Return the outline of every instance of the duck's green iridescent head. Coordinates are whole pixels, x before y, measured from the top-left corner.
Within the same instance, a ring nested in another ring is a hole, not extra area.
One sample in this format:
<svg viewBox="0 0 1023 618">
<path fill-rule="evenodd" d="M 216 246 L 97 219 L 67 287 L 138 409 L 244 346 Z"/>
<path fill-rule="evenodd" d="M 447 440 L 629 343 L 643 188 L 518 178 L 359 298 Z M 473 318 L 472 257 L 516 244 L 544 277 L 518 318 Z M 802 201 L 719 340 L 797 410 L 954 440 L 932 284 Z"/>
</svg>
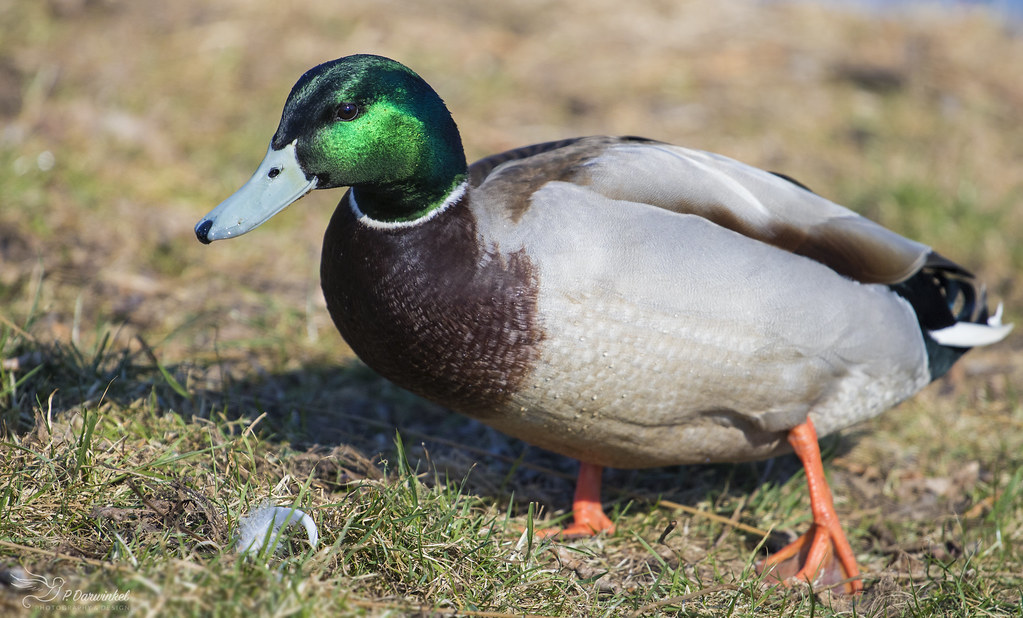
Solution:
<svg viewBox="0 0 1023 618">
<path fill-rule="evenodd" d="M 195 227 L 198 238 L 204 242 L 240 235 L 254 228 L 313 189 L 351 186 L 362 212 L 373 219 L 388 222 L 414 220 L 438 206 L 465 178 L 467 168 L 457 128 L 441 98 L 422 78 L 401 63 L 379 56 L 353 55 L 319 65 L 303 75 L 294 86 L 285 105 L 282 118 L 265 157 L 255 174 L 242 188 L 216 208 Z"/>
</svg>

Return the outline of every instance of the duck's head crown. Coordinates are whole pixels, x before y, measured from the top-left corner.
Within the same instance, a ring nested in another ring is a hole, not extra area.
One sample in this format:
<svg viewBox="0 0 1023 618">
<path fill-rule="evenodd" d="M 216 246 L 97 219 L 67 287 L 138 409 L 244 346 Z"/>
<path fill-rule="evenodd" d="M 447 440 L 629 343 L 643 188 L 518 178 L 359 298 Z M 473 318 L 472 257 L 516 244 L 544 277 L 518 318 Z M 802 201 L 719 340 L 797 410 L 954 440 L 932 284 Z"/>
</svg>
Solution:
<svg viewBox="0 0 1023 618">
<path fill-rule="evenodd" d="M 439 95 L 425 81 L 400 62 L 376 55 L 351 55 L 321 64 L 305 73 L 288 96 L 281 119 L 264 159 L 251 179 L 195 225 L 195 235 L 204 242 L 233 237 L 251 231 L 313 189 L 352 186 L 350 205 L 358 204 L 362 216 L 382 224 L 419 222 L 444 207 L 468 174 L 458 130 Z"/>
<path fill-rule="evenodd" d="M 413 216 L 440 202 L 465 175 L 466 164 L 457 128 L 441 98 L 419 75 L 399 62 L 377 55 L 352 55 L 322 64 L 306 72 L 294 86 L 285 105 L 281 121 L 270 145 L 276 151 L 295 141 L 297 158 L 308 177 L 316 177 L 318 188 L 354 186 L 359 194 L 359 204 L 371 214 L 391 219 Z"/>
<path fill-rule="evenodd" d="M 306 72 L 293 87 L 264 159 L 250 180 L 197 224 L 196 235 L 203 242 L 233 237 L 250 231 L 313 189 L 350 186 L 363 216 L 382 223 L 417 222 L 444 205 L 466 179 L 467 167 L 457 127 L 439 95 L 411 69 L 391 59 L 372 55 L 352 55 L 325 63 Z"/>
</svg>

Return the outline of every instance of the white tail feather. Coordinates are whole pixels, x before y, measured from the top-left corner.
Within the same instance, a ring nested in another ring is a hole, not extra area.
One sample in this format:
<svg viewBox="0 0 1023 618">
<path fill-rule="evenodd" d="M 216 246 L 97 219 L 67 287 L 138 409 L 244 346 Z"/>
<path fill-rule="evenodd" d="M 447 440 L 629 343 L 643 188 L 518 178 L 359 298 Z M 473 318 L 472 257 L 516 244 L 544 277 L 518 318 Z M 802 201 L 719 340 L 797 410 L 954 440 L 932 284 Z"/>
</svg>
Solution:
<svg viewBox="0 0 1023 618">
<path fill-rule="evenodd" d="M 966 348 L 993 344 L 1005 338 L 1013 328 L 1013 324 L 1003 325 L 1001 321 L 1003 306 L 1000 302 L 995 313 L 987 320 L 987 324 L 981 324 L 969 322 L 959 322 L 951 326 L 941 329 L 929 331 L 931 338 L 941 345 Z"/>
</svg>

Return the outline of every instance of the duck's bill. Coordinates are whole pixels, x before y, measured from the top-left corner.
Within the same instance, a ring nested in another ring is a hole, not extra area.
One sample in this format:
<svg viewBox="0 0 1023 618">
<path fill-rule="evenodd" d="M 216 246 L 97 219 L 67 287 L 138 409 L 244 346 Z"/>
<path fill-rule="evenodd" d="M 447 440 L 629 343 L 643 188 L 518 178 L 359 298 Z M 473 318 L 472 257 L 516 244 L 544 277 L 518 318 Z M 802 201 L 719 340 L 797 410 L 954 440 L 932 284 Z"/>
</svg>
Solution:
<svg viewBox="0 0 1023 618">
<path fill-rule="evenodd" d="M 317 177 L 307 178 L 297 159 L 295 146 L 293 142 L 278 151 L 269 146 L 265 157 L 251 178 L 237 191 L 225 200 L 198 222 L 194 230 L 200 241 L 207 244 L 213 241 L 239 236 L 257 227 L 288 206 L 316 188 Z"/>
</svg>

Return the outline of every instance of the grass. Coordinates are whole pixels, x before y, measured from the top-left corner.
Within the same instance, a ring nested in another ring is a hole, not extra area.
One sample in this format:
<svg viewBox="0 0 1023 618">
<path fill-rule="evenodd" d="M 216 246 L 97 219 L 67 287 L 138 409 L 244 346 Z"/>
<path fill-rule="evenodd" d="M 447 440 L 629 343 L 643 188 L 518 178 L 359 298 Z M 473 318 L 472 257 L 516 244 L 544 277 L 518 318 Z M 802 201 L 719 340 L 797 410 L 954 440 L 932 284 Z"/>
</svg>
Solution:
<svg viewBox="0 0 1023 618">
<path fill-rule="evenodd" d="M 524 445 L 398 390 L 354 360 L 329 323 L 318 288 L 318 242 L 338 195 L 314 194 L 243 241 L 203 248 L 194 241 L 191 224 L 249 176 L 276 124 L 286 93 L 301 71 L 318 62 L 358 50 L 381 53 L 412 63 L 446 97 L 473 157 L 522 144 L 587 133 L 639 134 L 717 151 L 787 174 L 970 267 L 1006 305 L 1007 321 L 1022 321 L 1023 224 L 1021 166 L 1023 87 L 1014 76 L 1023 59 L 1023 41 L 981 16 L 926 14 L 889 20 L 790 3 L 633 3 L 624 14 L 619 3 L 441 3 L 398 10 L 387 3 L 301 8 L 256 1 L 240 12 L 224 4 L 101 1 L 0 4 L 0 23 L 17 24 L 0 37 L 0 477 L 0 614 L 495 616 L 761 616 L 1018 615 L 1023 613 L 1023 360 L 1020 335 L 967 356 L 952 375 L 885 415 L 824 441 L 825 463 L 842 519 L 866 577 L 867 591 L 856 603 L 827 593 L 771 587 L 758 581 L 752 567 L 764 547 L 777 548 L 810 522 L 805 480 L 795 459 L 607 473 L 605 501 L 620 530 L 613 536 L 567 543 L 542 542 L 522 531 L 558 524 L 570 502 L 573 462 Z M 240 518 L 266 502 L 300 508 L 316 520 L 322 539 L 314 550 L 297 532 L 273 558 L 240 558 L 232 545 Z M 128 594 L 124 602 L 93 600 L 23 607 L 24 595 L 6 583 L 18 569 L 65 580 L 63 591 Z"/>
<path fill-rule="evenodd" d="M 105 336 L 88 352 L 66 345 L 39 345 L 6 328 L 5 351 L 15 359 L 38 353 L 45 361 L 19 379 L 3 400 L 7 427 L 21 427 L 4 441 L 0 495 L 0 549 L 31 572 L 62 576 L 75 591 L 129 593 L 126 605 L 93 603 L 93 609 L 176 615 L 242 614 L 408 614 L 426 607 L 431 615 L 618 615 L 683 612 L 689 615 L 789 615 L 848 610 L 848 602 L 760 585 L 751 568 L 763 537 L 736 529 L 734 523 L 785 530 L 804 529 L 808 511 L 802 474 L 789 458 L 771 465 L 699 466 L 680 470 L 614 473 L 613 484 L 639 488 L 614 497 L 619 535 L 565 545 L 538 541 L 518 532 L 535 526 L 537 503 L 508 492 L 557 493 L 537 487 L 547 466 L 564 464 L 551 456 L 501 457 L 515 442 L 505 439 L 501 450 L 472 449 L 420 432 L 412 449 L 399 436 L 383 452 L 388 460 L 370 461 L 357 447 L 308 445 L 310 429 L 295 413 L 324 414 L 315 398 L 352 399 L 343 407 L 386 406 L 388 415 L 443 415 L 359 368 L 291 379 L 282 375 L 226 389 L 226 396 L 190 384 L 191 367 L 162 365 L 148 346 L 134 352 L 113 350 Z M 879 428 L 890 440 L 907 431 L 921 447 L 886 458 L 893 470 L 862 471 L 844 439 L 825 441 L 831 468 L 871 481 L 874 475 L 888 475 L 873 492 L 851 493 L 860 504 L 845 521 L 857 547 L 872 547 L 865 561 L 871 586 L 860 607 L 864 614 L 893 605 L 912 615 L 1009 615 L 1019 608 L 1022 463 L 1017 435 L 992 451 L 967 441 L 958 453 L 928 452 L 922 428 Z M 284 554 L 261 562 L 236 557 L 231 542 L 239 517 L 266 501 L 303 508 L 312 514 L 323 535 L 318 550 L 295 541 Z M 719 517 L 657 509 L 658 494 L 685 478 L 673 499 Z M 980 420 L 957 410 L 971 401 L 939 402 L 938 414 L 965 431 Z M 479 457 L 487 471 L 432 454 L 440 447 Z M 342 415 L 345 422 L 370 424 L 370 444 L 383 430 L 371 415 Z M 54 410 L 55 397 L 31 401 L 29 393 L 63 393 L 75 406 Z M 962 461 L 982 462 L 974 474 L 957 477 L 951 467 Z M 239 407 L 266 411 L 258 417 L 233 415 Z M 951 488 L 927 490 L 927 481 L 938 485 L 949 475 Z M 478 426 L 462 430 L 501 440 Z M 471 470 L 454 479 L 441 470 Z M 208 416 L 180 413 L 186 409 L 208 410 Z M 68 603 L 69 614 L 90 607 Z M 16 610 L 15 594 L 3 597 Z M 672 518 L 678 527 L 663 535 Z"/>
</svg>

